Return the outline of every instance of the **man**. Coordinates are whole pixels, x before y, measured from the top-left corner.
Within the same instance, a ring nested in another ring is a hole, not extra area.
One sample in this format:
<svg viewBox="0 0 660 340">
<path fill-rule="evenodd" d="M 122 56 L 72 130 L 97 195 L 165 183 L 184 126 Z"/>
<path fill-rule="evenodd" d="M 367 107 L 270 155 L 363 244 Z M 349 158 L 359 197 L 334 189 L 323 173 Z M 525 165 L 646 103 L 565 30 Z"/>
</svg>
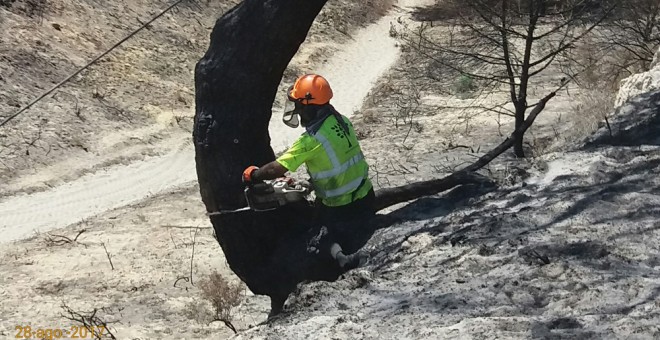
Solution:
<svg viewBox="0 0 660 340">
<path fill-rule="evenodd" d="M 299 121 L 306 130 L 283 155 L 276 160 L 261 167 L 251 166 L 243 172 L 243 179 L 246 183 L 281 177 L 288 171 L 294 172 L 304 162 L 311 178 L 320 208 L 319 215 L 322 225 L 328 229 L 319 247 L 323 255 L 329 255 L 336 260 L 339 266 L 346 270 L 359 266 L 363 258 L 358 251 L 371 235 L 371 218 L 375 215 L 373 186 L 368 177 L 368 167 L 351 123 L 348 119 L 337 112 L 329 102 L 333 93 L 326 79 L 319 75 L 307 74 L 298 78 L 287 92 L 288 99 L 283 118 L 284 123 L 291 127 L 298 127 Z"/>
</svg>

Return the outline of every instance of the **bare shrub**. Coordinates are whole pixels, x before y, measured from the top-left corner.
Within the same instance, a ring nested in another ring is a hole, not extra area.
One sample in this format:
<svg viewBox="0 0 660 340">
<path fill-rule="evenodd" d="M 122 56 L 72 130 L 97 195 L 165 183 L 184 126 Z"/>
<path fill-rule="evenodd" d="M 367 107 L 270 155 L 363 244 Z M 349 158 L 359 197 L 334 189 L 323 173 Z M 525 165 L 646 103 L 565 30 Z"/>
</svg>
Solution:
<svg viewBox="0 0 660 340">
<path fill-rule="evenodd" d="M 566 120 L 560 115 L 555 123 L 552 127 L 554 133 L 553 137 L 548 136 L 539 140 L 541 146 L 535 145 L 537 149 L 544 149 L 539 154 L 561 150 L 582 140 L 593 133 L 601 127 L 607 124 L 607 118 L 609 113 L 613 111 L 615 102 L 615 95 L 611 90 L 600 88 L 582 88 L 579 93 L 572 96 L 573 101 L 571 107 L 573 111 Z"/>
<path fill-rule="evenodd" d="M 209 308 L 207 301 L 196 300 L 186 304 L 184 308 L 183 313 L 188 319 L 194 320 L 200 323 L 207 323 L 215 318 L 212 311 Z"/>
<path fill-rule="evenodd" d="M 611 89 L 617 89 L 622 79 L 634 74 L 648 70 L 652 62 L 654 54 L 660 46 L 660 3 L 656 0 L 631 0 L 629 1 L 617 1 L 617 6 L 610 16 L 598 27 L 589 34 L 577 45 L 571 58 L 577 65 L 588 65 L 587 69 L 580 76 L 580 86 L 591 88 L 604 84 Z"/>
<path fill-rule="evenodd" d="M 231 323 L 233 309 L 241 303 L 243 295 L 243 288 L 242 284 L 231 284 L 220 274 L 216 271 L 213 271 L 208 278 L 204 279 L 200 284 L 200 287 L 203 297 L 209 301 L 214 309 L 215 317 L 214 321 L 221 321 L 236 333 L 236 330 Z"/>
<path fill-rule="evenodd" d="M 62 316 L 67 319 L 75 322 L 81 325 L 81 331 L 85 330 L 84 336 L 82 332 L 80 337 L 87 337 L 97 339 L 117 339 L 115 335 L 111 331 L 109 327 L 109 323 L 99 316 L 99 309 L 95 308 L 91 311 L 87 312 L 83 311 L 76 311 L 64 303 L 61 306 L 64 312 Z"/>
<path fill-rule="evenodd" d="M 573 104 L 574 114 L 572 123 L 572 127 L 568 132 L 564 139 L 571 140 L 580 139 L 589 135 L 596 131 L 604 121 L 608 113 L 613 110 L 615 98 L 614 94 L 600 89 L 592 89 L 583 91 L 575 97 Z"/>
<path fill-rule="evenodd" d="M 584 38 L 576 47 L 572 56 L 573 61 L 577 64 L 586 66 L 577 78 L 578 84 L 580 88 L 592 89 L 603 89 L 609 91 L 616 91 L 619 87 L 622 80 L 634 74 L 646 71 L 646 64 L 640 60 L 639 55 L 630 50 L 615 46 L 608 46 L 602 42 L 602 37 L 605 33 L 601 31 L 596 32 Z"/>
<path fill-rule="evenodd" d="M 620 65 L 623 69 L 635 73 L 648 69 L 653 59 L 654 54 L 660 45 L 660 3 L 656 0 L 627 0 L 620 1 L 612 19 L 607 21 L 601 30 L 595 31 L 600 33 L 599 37 L 602 45 L 615 54 L 626 53 L 628 62 Z"/>
<path fill-rule="evenodd" d="M 527 176 L 526 163 L 520 163 L 506 162 L 503 164 L 494 166 L 492 169 L 490 167 L 488 170 L 492 179 L 500 186 L 512 186 L 517 184 L 521 182 Z"/>
</svg>

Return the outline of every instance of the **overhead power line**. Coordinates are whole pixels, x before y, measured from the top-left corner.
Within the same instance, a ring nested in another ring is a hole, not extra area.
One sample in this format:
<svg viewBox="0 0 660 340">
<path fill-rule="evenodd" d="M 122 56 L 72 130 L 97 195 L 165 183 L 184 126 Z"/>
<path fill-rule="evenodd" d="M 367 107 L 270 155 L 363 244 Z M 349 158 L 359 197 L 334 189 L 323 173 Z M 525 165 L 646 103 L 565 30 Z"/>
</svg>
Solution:
<svg viewBox="0 0 660 340">
<path fill-rule="evenodd" d="M 84 66 L 80 68 L 66 78 L 38 97 L 12 115 L 8 117 L 0 123 L 0 128 L 10 121 L 30 108 L 35 104 L 63 85 L 98 61 L 132 37 L 148 26 L 163 15 L 185 0 L 177 0 L 168 7 L 125 37 L 116 43 L 111 47 Z"/>
</svg>

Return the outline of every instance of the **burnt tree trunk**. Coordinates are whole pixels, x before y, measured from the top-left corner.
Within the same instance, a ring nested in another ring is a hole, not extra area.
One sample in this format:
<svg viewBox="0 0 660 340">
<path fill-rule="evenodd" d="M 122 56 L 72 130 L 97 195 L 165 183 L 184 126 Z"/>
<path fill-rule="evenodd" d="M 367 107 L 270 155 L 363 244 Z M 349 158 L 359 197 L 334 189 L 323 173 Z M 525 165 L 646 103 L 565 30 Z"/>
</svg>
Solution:
<svg viewBox="0 0 660 340">
<path fill-rule="evenodd" d="M 525 118 L 526 104 L 525 102 L 516 105 L 515 118 L 515 122 L 514 131 L 520 131 L 520 128 L 524 122 Z M 519 158 L 523 158 L 525 157 L 523 144 L 524 140 L 524 133 L 517 132 L 514 136 L 515 141 L 513 146 L 514 150 L 514 154 Z"/>
<path fill-rule="evenodd" d="M 246 0 L 223 15 L 216 23 L 212 32 L 209 49 L 195 67 L 196 107 L 193 136 L 195 147 L 197 173 L 201 196 L 208 212 L 240 208 L 246 205 L 243 195 L 242 172 L 249 165 L 262 165 L 276 159 L 270 145 L 268 127 L 272 105 L 285 68 L 304 40 L 313 21 L 324 5 L 326 0 Z M 298 283 L 307 280 L 334 280 L 342 273 L 337 265 L 322 256 L 310 256 L 307 243 L 320 228 L 311 228 L 312 210 L 307 206 L 292 206 L 275 211 L 257 213 L 249 211 L 235 214 L 215 215 L 211 217 L 216 235 L 231 268 L 248 286 L 254 293 L 270 296 L 275 313 Z"/>
</svg>

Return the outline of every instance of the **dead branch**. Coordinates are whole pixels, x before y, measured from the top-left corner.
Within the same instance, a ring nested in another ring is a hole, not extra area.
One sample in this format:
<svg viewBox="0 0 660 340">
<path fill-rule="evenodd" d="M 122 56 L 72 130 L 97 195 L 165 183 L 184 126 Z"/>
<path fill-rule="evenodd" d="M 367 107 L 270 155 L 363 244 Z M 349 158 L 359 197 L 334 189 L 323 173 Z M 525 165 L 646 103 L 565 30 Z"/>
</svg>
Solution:
<svg viewBox="0 0 660 340">
<path fill-rule="evenodd" d="M 46 238 L 45 240 L 48 246 L 57 246 L 67 244 L 75 243 L 79 237 L 82 233 L 86 232 L 86 229 L 83 229 L 78 232 L 76 236 L 72 239 L 66 236 L 48 233 Z"/>
<path fill-rule="evenodd" d="M 61 306 L 65 314 L 61 314 L 61 316 L 67 319 L 78 323 L 88 330 L 95 339 L 117 339 L 110 329 L 107 322 L 97 315 L 99 309 L 95 308 L 90 312 L 79 312 L 72 309 L 63 302 Z"/>
<path fill-rule="evenodd" d="M 170 233 L 171 240 L 173 244 L 175 249 L 178 249 L 178 247 L 175 241 L 174 240 L 173 235 L 171 230 L 169 230 L 169 235 Z"/>
<path fill-rule="evenodd" d="M 378 187 L 382 187 L 381 180 L 386 181 L 386 185 L 390 186 L 390 182 L 388 177 L 383 177 L 383 175 L 389 175 L 387 174 L 382 172 L 378 167 L 377 161 L 376 164 L 372 166 L 370 166 L 370 170 L 369 171 L 374 174 L 373 178 L 374 178 Z"/>
<path fill-rule="evenodd" d="M 182 276 L 178 276 L 173 285 L 173 287 L 177 288 L 176 284 L 181 280 L 185 281 L 186 283 L 190 282 L 190 278 L 188 277 Z"/>
<path fill-rule="evenodd" d="M 192 226 L 188 226 L 170 225 L 161 225 L 161 227 L 167 228 L 186 229 L 212 229 L 212 227 L 206 227 Z"/>
<path fill-rule="evenodd" d="M 115 269 L 113 263 L 111 259 L 112 257 L 110 253 L 108 251 L 106 247 L 105 243 L 101 242 L 101 244 L 103 247 L 105 251 L 107 257 L 111 266 L 112 271 L 113 270 Z"/>
<path fill-rule="evenodd" d="M 238 334 L 238 333 L 235 327 L 229 320 L 216 318 L 217 319 L 212 320 L 209 324 L 215 322 L 222 322 L 229 328 L 235 333 L 233 334 Z"/>
<path fill-rule="evenodd" d="M 193 237 L 192 248 L 190 264 L 190 282 L 194 287 L 193 275 L 193 271 L 194 259 L 196 238 L 199 231 L 199 228 L 196 228 Z"/>
</svg>

